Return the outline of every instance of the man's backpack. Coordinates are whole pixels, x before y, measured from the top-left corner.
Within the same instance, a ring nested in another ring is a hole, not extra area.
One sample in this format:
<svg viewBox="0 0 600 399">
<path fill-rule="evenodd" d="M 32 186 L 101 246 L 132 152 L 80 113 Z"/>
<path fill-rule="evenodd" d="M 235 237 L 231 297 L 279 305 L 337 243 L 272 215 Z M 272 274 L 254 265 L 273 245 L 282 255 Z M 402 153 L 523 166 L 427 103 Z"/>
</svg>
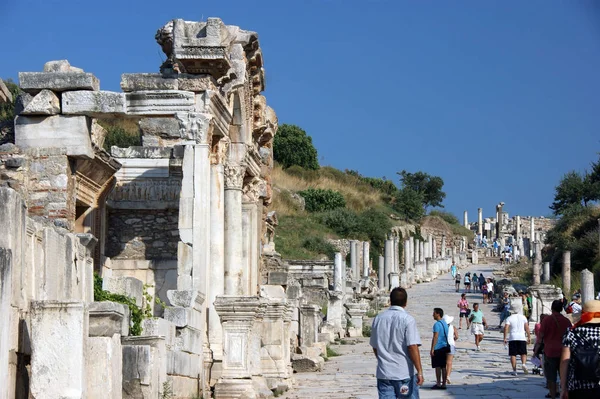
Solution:
<svg viewBox="0 0 600 399">
<path fill-rule="evenodd" d="M 565 312 L 568 314 L 572 314 L 573 312 L 573 304 L 572 302 L 566 307 Z"/>
<path fill-rule="evenodd" d="M 594 346 L 592 342 L 582 338 L 584 345 L 571 352 L 574 362 L 575 379 L 586 381 L 600 381 L 600 348 Z"/>
</svg>

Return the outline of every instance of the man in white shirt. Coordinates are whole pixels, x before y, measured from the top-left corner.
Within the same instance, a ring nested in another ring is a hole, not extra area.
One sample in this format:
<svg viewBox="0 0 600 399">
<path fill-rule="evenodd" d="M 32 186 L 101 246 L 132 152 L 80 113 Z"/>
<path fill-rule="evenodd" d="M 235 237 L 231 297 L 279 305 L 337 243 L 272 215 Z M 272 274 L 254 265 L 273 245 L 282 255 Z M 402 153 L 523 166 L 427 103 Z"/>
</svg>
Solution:
<svg viewBox="0 0 600 399">
<path fill-rule="evenodd" d="M 487 285 L 488 299 L 488 303 L 493 303 L 494 297 L 494 285 L 491 279 L 488 279 Z"/>
<path fill-rule="evenodd" d="M 530 342 L 530 332 L 527 318 L 523 315 L 522 306 L 523 305 L 514 300 L 509 311 L 512 313 L 505 321 L 504 334 L 504 344 L 508 346 L 511 365 L 513 370 L 512 375 L 517 376 L 516 356 L 520 354 L 521 360 L 521 367 L 524 373 L 527 374 L 528 370 L 526 366 L 527 356 L 527 346 Z"/>
</svg>

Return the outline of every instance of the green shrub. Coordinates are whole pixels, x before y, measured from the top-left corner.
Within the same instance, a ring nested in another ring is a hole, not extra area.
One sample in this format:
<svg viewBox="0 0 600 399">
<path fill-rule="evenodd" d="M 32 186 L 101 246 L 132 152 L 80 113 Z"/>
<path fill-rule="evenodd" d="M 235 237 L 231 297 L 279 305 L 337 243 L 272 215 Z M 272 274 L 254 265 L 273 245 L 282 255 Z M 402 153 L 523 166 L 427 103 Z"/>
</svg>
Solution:
<svg viewBox="0 0 600 399">
<path fill-rule="evenodd" d="M 370 337 L 371 335 L 371 326 L 369 325 L 364 324 L 363 326 L 363 330 L 362 332 L 364 337 Z"/>
<path fill-rule="evenodd" d="M 338 208 L 321 214 L 321 222 L 342 237 L 348 237 L 358 232 L 360 225 L 360 220 L 358 216 L 354 211 L 344 208 Z"/>
<path fill-rule="evenodd" d="M 333 245 L 322 238 L 322 237 L 315 236 L 313 237 L 309 237 L 304 240 L 302 247 L 310 251 L 315 253 L 327 255 L 328 259 L 333 259 L 336 249 Z"/>
<path fill-rule="evenodd" d="M 429 216 L 437 216 L 439 217 L 448 223 L 452 225 L 460 225 L 460 223 L 458 219 L 455 215 L 451 213 L 446 211 L 437 210 L 433 210 L 429 212 Z"/>
<path fill-rule="evenodd" d="M 331 346 L 327 345 L 326 348 L 326 354 L 328 358 L 331 357 L 341 356 L 340 355 L 340 354 L 334 350 L 329 347 Z"/>
<path fill-rule="evenodd" d="M 319 212 L 331 210 L 338 208 L 344 208 L 346 204 L 345 200 L 342 194 L 336 191 L 327 189 L 308 189 L 298 192 L 305 200 L 305 209 L 309 212 Z"/>
<path fill-rule="evenodd" d="M 311 169 L 315 170 L 319 168 L 317 151 L 312 142 L 312 138 L 302 129 L 295 125 L 284 124 L 279 126 L 273 142 L 273 152 L 274 160 L 281 164 L 284 169 L 292 166 L 297 165 L 306 169 Z"/>
<path fill-rule="evenodd" d="M 15 106 L 16 98 L 21 91 L 17 84 L 16 84 L 10 79 L 6 79 L 4 83 L 11 93 L 12 97 L 12 101 L 5 103 L 0 103 L 0 123 L 7 121 L 13 121 L 15 116 L 14 111 Z"/>
<path fill-rule="evenodd" d="M 111 126 L 103 126 L 107 132 L 103 146 L 106 151 L 110 152 L 110 148 L 113 146 L 121 147 L 124 148 L 132 146 L 141 146 L 141 137 L 139 132 L 134 132 L 126 130 L 119 126 L 109 125 Z"/>
</svg>

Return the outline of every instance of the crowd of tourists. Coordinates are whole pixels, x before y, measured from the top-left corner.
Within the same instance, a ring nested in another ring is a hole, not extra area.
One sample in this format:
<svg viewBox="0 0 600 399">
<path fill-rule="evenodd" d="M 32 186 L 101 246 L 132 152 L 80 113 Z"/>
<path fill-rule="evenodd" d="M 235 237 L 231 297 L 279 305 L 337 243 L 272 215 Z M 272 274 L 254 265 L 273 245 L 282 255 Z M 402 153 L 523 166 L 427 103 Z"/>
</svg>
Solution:
<svg viewBox="0 0 600 399">
<path fill-rule="evenodd" d="M 593 300 L 581 305 L 581 297 L 576 293 L 568 304 L 565 299 L 552 302 L 552 315 L 543 315 L 534 330 L 536 341 L 531 361 L 542 370 L 547 382 L 548 393 L 545 397 L 566 399 L 589 398 L 600 398 L 600 300 Z M 377 316 L 373 322 L 370 343 L 377 358 L 377 386 L 380 399 L 397 398 L 419 398 L 419 387 L 424 384 L 423 371 L 419 349 L 421 342 L 415 319 L 405 311 L 408 298 L 405 288 L 394 288 L 390 294 L 391 307 Z M 433 309 L 433 334 L 429 353 L 432 366 L 435 370 L 436 382 L 430 389 L 445 390 L 450 383 L 456 342 L 459 338 L 458 330 L 462 329 L 464 318 L 465 327 L 474 337 L 475 350 L 479 352 L 488 324 L 479 303 L 469 304 L 466 294 L 471 291 L 471 284 L 484 295 L 482 303 L 493 303 L 494 281 L 482 275 L 465 273 L 465 277 L 469 274 L 469 279 L 464 281 L 464 291 L 457 303 L 459 319 L 458 329 L 454 325 L 454 318 L 437 307 Z M 499 327 L 510 361 L 512 375 L 517 376 L 519 368 L 525 374 L 529 373 L 527 362 L 528 347 L 532 342 L 528 320 L 531 309 L 531 298 L 527 293 L 520 292 L 513 296 L 503 293 L 500 303 L 502 310 Z M 456 277 L 461 275 L 453 264 L 451 270 L 456 284 Z M 572 315 L 563 316 L 567 308 Z M 560 394 L 557 384 L 560 376 Z M 573 325 L 569 317 L 577 322 Z M 473 284 L 477 279 L 477 289 Z M 520 359 L 520 367 L 516 366 Z"/>
</svg>

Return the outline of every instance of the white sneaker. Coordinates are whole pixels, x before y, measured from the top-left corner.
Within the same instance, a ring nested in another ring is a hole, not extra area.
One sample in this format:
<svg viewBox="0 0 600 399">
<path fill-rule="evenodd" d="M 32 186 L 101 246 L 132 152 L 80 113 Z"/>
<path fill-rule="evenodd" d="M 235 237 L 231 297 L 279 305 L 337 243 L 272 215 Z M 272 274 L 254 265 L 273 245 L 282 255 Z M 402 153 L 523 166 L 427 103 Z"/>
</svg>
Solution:
<svg viewBox="0 0 600 399">
<path fill-rule="evenodd" d="M 528 374 L 529 372 L 525 364 L 522 364 L 521 367 L 522 371 L 523 369 L 524 374 Z"/>
<path fill-rule="evenodd" d="M 515 370 L 513 370 L 511 374 L 513 376 L 517 376 L 517 371 Z"/>
<path fill-rule="evenodd" d="M 476 351 L 480 351 L 480 346 L 477 346 L 476 349 Z"/>
</svg>

